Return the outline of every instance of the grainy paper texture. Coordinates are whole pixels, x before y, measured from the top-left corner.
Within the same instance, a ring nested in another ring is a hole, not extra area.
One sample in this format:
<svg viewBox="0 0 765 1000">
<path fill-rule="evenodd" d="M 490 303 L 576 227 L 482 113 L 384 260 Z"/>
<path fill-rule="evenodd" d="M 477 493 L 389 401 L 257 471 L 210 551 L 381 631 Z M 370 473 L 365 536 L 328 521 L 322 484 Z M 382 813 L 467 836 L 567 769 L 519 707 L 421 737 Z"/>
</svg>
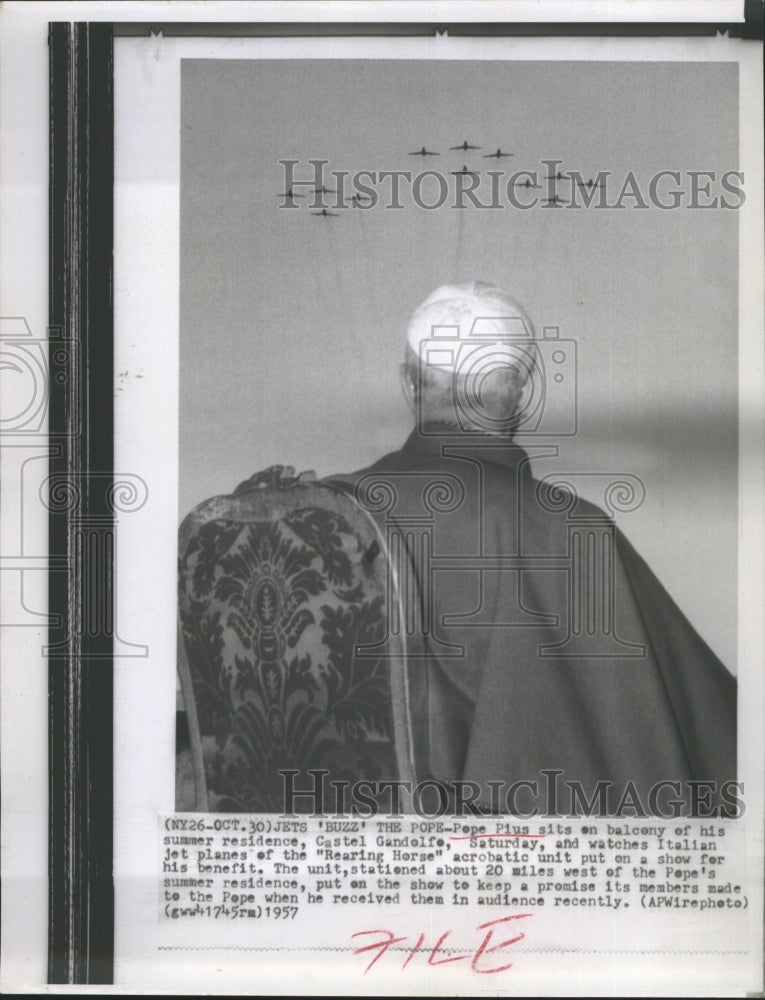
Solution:
<svg viewBox="0 0 765 1000">
<path fill-rule="evenodd" d="M 115 38 L 115 468 L 146 490 L 116 528 L 115 761 L 115 989 L 240 993 L 598 994 L 739 995 L 762 989 L 762 369 L 762 215 L 761 54 L 737 38 L 172 37 L 170 32 Z M 20 851 L 19 726 L 9 670 L 3 669 L 4 833 L 3 983 L 29 988 L 44 978 L 44 752 L 28 756 L 29 845 Z M 45 340 L 45 307 L 8 296 L 8 243 L 3 244 L 3 310 L 27 325 L 2 323 L 3 351 L 31 356 L 16 334 Z M 3 436 L 4 476 L 28 477 L 9 497 L 34 527 L 33 483 Z M 23 135 L 45 129 L 44 84 L 26 123 L 5 111 Z M 26 699 L 45 699 L 28 632 L 20 629 L 33 670 L 22 686 Z M 449 306 L 411 320 L 425 298 L 446 285 Z M 45 614 L 28 569 L 21 607 Z M 37 138 L 37 195 L 46 178 L 44 131 Z M 45 734 L 33 710 L 18 708 L 37 745 Z M 9 914 L 13 904 L 30 934 L 26 955 Z M 10 159 L 11 190 L 22 197 L 22 163 Z M 45 213 L 30 211 L 30 225 L 45 245 Z M 501 310 L 478 281 L 513 296 Z M 28 891 L 7 875 L 9 859 L 26 875 Z M 380 781 L 402 781 L 393 799 Z M 4 625 L 10 593 L 4 562 Z"/>
</svg>

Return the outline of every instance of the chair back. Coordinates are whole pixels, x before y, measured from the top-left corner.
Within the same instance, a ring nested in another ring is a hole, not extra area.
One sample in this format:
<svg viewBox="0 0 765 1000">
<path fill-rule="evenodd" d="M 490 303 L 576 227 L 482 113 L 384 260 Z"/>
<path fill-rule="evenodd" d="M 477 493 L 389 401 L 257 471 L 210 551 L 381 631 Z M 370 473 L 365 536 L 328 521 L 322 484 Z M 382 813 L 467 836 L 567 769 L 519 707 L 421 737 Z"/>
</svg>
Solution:
<svg viewBox="0 0 765 1000">
<path fill-rule="evenodd" d="M 179 673 L 189 724 L 197 809 L 230 812 L 284 812 L 286 780 L 292 789 L 315 789 L 317 777 L 307 775 L 311 769 L 326 771 L 320 782 L 371 780 L 413 780 L 404 640 L 388 633 L 388 609 L 399 598 L 384 539 L 371 517 L 347 494 L 328 484 L 293 480 L 286 486 L 255 476 L 231 495 L 215 497 L 197 506 L 182 523 L 179 536 Z M 310 796 L 295 796 L 291 810 L 315 812 Z M 299 772 L 287 780 L 283 772 Z M 324 799 L 335 809 L 335 798 Z"/>
</svg>

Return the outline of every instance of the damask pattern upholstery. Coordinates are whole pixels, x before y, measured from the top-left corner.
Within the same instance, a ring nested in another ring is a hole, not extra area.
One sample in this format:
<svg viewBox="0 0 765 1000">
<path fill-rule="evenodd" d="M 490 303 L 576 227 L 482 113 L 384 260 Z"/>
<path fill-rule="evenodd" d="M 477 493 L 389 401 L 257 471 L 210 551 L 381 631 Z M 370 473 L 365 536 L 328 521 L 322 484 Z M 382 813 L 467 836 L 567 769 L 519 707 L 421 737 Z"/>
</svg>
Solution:
<svg viewBox="0 0 765 1000">
<path fill-rule="evenodd" d="M 407 770 L 409 755 L 403 647 L 388 635 L 386 616 L 389 584 L 384 540 L 372 521 L 350 496 L 326 485 L 285 478 L 277 466 L 246 481 L 230 496 L 216 497 L 198 506 L 181 525 L 179 552 L 179 671 L 188 711 L 199 808 L 217 811 L 283 812 L 284 795 L 283 768 L 301 772 L 294 785 L 312 788 L 312 779 L 302 777 L 310 769 L 327 769 L 326 780 L 397 780 Z M 295 799 L 296 811 L 308 800 Z"/>
</svg>

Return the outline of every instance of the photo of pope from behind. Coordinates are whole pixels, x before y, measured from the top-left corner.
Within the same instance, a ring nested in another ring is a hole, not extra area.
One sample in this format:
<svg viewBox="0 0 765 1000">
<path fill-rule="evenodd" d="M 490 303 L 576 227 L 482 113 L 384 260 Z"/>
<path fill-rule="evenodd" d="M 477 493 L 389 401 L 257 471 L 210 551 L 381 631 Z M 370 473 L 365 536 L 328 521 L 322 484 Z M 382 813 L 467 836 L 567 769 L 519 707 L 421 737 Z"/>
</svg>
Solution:
<svg viewBox="0 0 765 1000">
<path fill-rule="evenodd" d="M 408 327 L 400 379 L 416 425 L 403 446 L 362 470 L 329 478 L 372 513 L 396 555 L 395 579 L 416 581 L 404 597 L 410 722 L 417 780 L 475 783 L 479 805 L 496 810 L 489 783 L 503 783 L 501 809 L 521 814 L 594 812 L 627 815 L 713 815 L 736 804 L 736 681 L 687 620 L 652 571 L 615 524 L 612 516 L 642 502 L 645 493 L 638 477 L 588 471 L 579 475 L 603 501 L 593 504 L 553 474 L 567 440 L 576 433 L 577 345 L 547 327 L 540 338 L 526 310 L 505 290 L 476 280 L 437 287 L 415 310 Z M 538 478 L 532 473 L 532 461 L 551 473 Z M 369 501 L 385 490 L 384 507 Z"/>
</svg>

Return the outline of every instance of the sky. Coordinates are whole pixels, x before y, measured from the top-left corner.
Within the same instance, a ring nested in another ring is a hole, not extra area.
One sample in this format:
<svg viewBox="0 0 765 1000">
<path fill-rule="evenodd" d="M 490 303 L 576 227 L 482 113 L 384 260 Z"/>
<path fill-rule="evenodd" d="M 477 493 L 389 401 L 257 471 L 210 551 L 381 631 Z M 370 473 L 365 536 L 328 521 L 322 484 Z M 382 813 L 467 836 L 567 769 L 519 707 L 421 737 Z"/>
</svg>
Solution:
<svg viewBox="0 0 765 1000">
<path fill-rule="evenodd" d="M 535 462 L 538 475 L 561 471 L 631 473 L 644 482 L 647 497 L 640 509 L 616 519 L 714 650 L 734 670 L 736 653 L 738 230 L 735 210 L 678 208 L 610 209 L 518 209 L 503 198 L 504 209 L 449 208 L 427 211 L 402 195 L 403 208 L 346 209 L 329 219 L 312 216 L 307 199 L 284 209 L 285 159 L 297 160 L 294 177 L 311 178 L 310 159 L 327 159 L 326 186 L 335 187 L 329 171 L 440 169 L 450 182 L 458 169 L 547 172 L 543 160 L 562 160 L 562 171 L 579 170 L 584 178 L 609 170 L 608 202 L 614 203 L 630 170 L 647 200 L 648 180 L 660 170 L 681 171 L 681 189 L 690 192 L 689 172 L 738 169 L 737 66 L 725 63 L 663 63 L 367 60 L 186 60 L 182 63 L 180 514 L 211 495 L 229 492 L 256 470 L 278 463 L 327 475 L 363 467 L 402 444 L 413 422 L 398 385 L 407 321 L 417 305 L 439 284 L 472 278 L 497 283 L 521 301 L 538 329 L 558 326 L 560 339 L 575 343 L 578 377 L 545 406 L 567 408 L 575 391 L 579 418 L 577 434 L 559 438 L 556 462 Z M 423 145 L 441 155 L 426 159 L 407 155 Z M 499 147 L 515 156 L 499 160 L 482 158 Z M 482 148 L 476 151 L 448 151 L 465 140 Z"/>
</svg>

